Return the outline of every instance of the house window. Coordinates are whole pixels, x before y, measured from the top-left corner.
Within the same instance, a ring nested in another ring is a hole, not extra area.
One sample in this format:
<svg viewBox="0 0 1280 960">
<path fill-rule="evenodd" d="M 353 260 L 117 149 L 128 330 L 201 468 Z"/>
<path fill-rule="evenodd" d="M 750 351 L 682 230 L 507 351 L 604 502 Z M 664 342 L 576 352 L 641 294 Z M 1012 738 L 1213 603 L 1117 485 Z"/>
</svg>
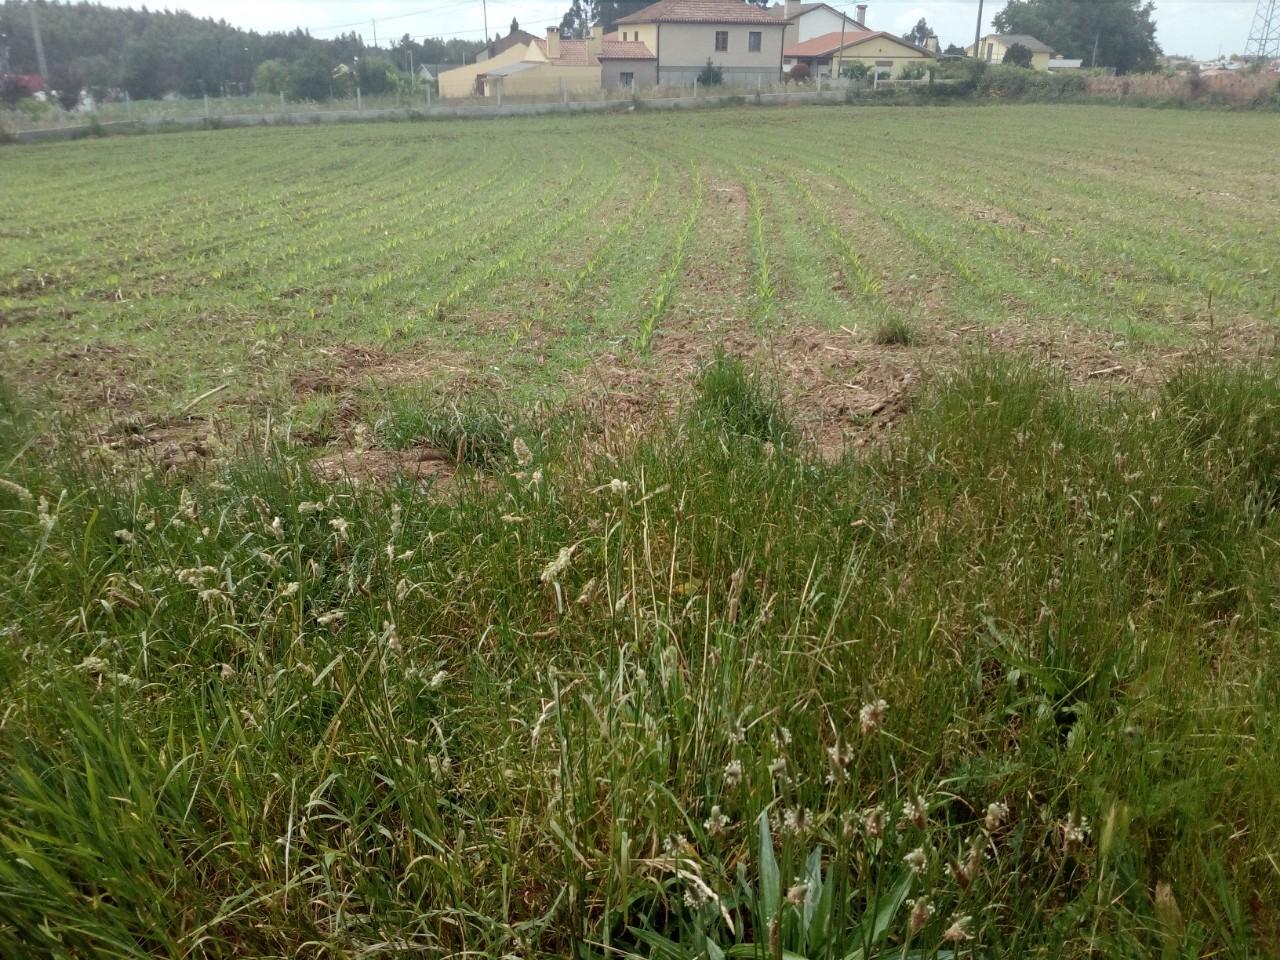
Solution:
<svg viewBox="0 0 1280 960">
<path fill-rule="evenodd" d="M 630 88 L 634 86 L 634 72 L 620 72 L 620 85 L 625 88 Z"/>
<path fill-rule="evenodd" d="M 748 46 L 749 52 L 761 52 L 762 46 L 762 33 L 758 31 L 751 31 L 749 34 L 749 42 Z"/>
<path fill-rule="evenodd" d="M 718 52 L 723 52 L 728 50 L 728 31 L 715 31 L 715 50 Z"/>
</svg>

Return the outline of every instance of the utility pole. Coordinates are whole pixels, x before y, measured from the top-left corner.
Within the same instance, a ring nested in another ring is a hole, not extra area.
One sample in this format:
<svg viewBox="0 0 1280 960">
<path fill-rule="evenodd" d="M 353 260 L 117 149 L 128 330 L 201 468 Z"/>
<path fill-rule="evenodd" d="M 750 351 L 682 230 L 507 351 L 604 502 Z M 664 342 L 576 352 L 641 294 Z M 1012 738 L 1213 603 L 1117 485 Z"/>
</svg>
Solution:
<svg viewBox="0 0 1280 960">
<path fill-rule="evenodd" d="M 980 48 L 983 20 L 983 0 L 979 0 L 977 22 L 975 30 L 974 55 L 976 59 L 981 59 L 981 52 Z"/>
<path fill-rule="evenodd" d="M 492 42 L 488 31 L 487 20 L 487 0 L 482 0 L 482 8 L 484 27 L 484 31 L 486 46 Z"/>
<path fill-rule="evenodd" d="M 842 11 L 841 16 L 841 31 L 840 48 L 837 55 L 836 79 L 840 79 L 842 75 L 842 70 L 843 52 L 845 44 L 845 33 L 846 21 L 845 16 Z"/>
<path fill-rule="evenodd" d="M 1091 60 L 1091 69 L 1096 67 L 1096 61 L 1100 36 L 1100 30 L 1095 33 L 1095 42 L 1094 42 Z"/>
<path fill-rule="evenodd" d="M 376 19 L 371 19 L 373 42 L 373 47 L 376 49 L 378 46 L 376 30 Z"/>
<path fill-rule="evenodd" d="M 48 70 L 42 40 L 36 5 L 33 1 L 28 4 L 32 23 L 33 37 L 39 72 L 46 86 L 49 84 Z"/>
</svg>

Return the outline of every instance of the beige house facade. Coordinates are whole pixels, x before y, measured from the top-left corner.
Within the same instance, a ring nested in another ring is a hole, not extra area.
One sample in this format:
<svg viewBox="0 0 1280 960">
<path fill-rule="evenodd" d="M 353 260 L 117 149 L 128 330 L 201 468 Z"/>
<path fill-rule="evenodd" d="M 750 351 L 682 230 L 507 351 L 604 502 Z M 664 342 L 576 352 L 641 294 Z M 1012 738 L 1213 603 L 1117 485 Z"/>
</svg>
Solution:
<svg viewBox="0 0 1280 960">
<path fill-rule="evenodd" d="M 1054 50 L 1033 36 L 1013 34 L 1009 35 L 989 34 L 980 39 L 975 54 L 975 46 L 971 43 L 966 49 L 966 55 L 991 63 L 1001 63 L 1010 47 L 1018 43 L 1032 52 L 1032 69 L 1048 72 L 1050 68 L 1050 62 L 1054 55 Z"/>
<path fill-rule="evenodd" d="M 638 89 L 655 86 L 657 82 L 657 58 L 647 45 L 637 40 L 621 40 L 622 32 L 617 31 L 604 36 L 599 59 L 601 70 L 601 84 L 607 90 Z M 628 37 L 640 31 L 627 30 Z"/>
<path fill-rule="evenodd" d="M 709 63 L 719 69 L 724 84 L 750 85 L 760 80 L 773 81 L 780 78 L 786 22 L 760 7 L 737 0 L 661 0 L 654 4 L 618 20 L 616 24 L 620 42 L 643 44 L 653 55 L 652 76 L 658 85 L 691 86 Z"/>
</svg>

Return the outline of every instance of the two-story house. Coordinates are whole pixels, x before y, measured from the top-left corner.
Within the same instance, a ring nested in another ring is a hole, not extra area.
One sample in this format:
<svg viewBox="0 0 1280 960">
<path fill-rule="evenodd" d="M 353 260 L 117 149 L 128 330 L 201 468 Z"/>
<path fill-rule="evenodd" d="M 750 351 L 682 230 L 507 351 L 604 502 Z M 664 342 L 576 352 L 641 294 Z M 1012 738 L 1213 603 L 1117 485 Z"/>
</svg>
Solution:
<svg viewBox="0 0 1280 960">
<path fill-rule="evenodd" d="M 625 72 L 633 74 L 643 62 L 645 75 L 660 85 L 691 85 L 709 62 L 719 69 L 723 83 L 749 86 L 758 80 L 775 81 L 780 80 L 786 21 L 760 7 L 738 0 L 660 0 L 653 4 L 616 21 L 617 39 L 610 42 L 641 45 L 626 49 L 634 57 Z M 652 61 L 640 59 L 641 46 L 652 55 Z M 609 56 L 604 56 L 608 86 Z"/>
</svg>

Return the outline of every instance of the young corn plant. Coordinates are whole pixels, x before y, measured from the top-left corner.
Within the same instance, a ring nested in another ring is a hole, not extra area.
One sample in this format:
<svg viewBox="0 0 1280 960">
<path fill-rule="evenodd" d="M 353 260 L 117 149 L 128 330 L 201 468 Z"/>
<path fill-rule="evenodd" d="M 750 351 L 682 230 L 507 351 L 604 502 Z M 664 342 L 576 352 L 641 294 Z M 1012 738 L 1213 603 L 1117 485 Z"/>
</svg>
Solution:
<svg viewBox="0 0 1280 960">
<path fill-rule="evenodd" d="M 753 273 L 754 287 L 754 305 L 757 322 L 766 322 L 772 319 L 776 311 L 777 288 L 773 269 L 770 262 L 769 249 L 765 231 L 762 201 L 757 183 L 754 179 L 744 175 L 740 166 L 739 174 L 743 179 L 749 199 L 752 243 L 755 265 Z"/>
<path fill-rule="evenodd" d="M 693 175 L 695 187 L 694 199 L 684 220 L 679 228 L 667 267 L 659 279 L 657 289 L 648 309 L 641 321 L 636 340 L 637 349 L 642 352 L 648 351 L 659 324 L 670 309 L 683 268 L 688 244 L 694 228 L 700 215 L 704 198 L 704 183 L 700 171 L 695 171 Z"/>
<path fill-rule="evenodd" d="M 878 300 L 881 283 L 879 276 L 866 262 L 835 223 L 825 206 L 819 202 L 806 182 L 793 174 L 791 181 L 823 228 L 859 291 L 869 299 Z"/>
</svg>

